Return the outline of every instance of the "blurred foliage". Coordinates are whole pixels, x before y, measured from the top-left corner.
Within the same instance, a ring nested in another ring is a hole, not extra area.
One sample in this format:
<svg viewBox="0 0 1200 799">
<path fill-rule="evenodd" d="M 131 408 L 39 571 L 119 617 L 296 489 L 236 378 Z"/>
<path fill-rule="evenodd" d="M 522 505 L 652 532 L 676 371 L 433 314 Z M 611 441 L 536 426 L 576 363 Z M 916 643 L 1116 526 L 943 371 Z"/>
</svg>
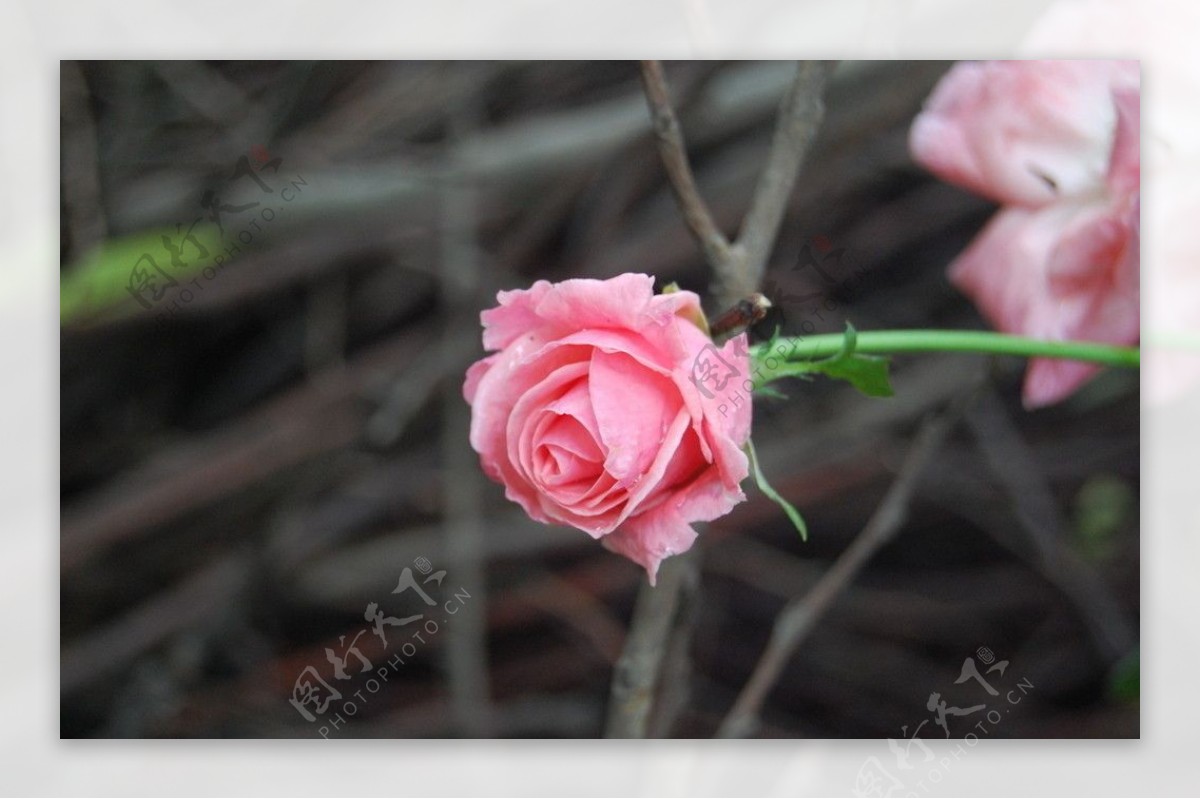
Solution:
<svg viewBox="0 0 1200 799">
<path fill-rule="evenodd" d="M 200 247 L 180 241 L 189 231 L 157 228 L 121 237 L 107 239 L 62 272 L 60 290 L 60 324 L 67 325 L 102 314 L 123 317 L 150 310 L 134 300 L 133 293 L 138 287 L 135 270 L 164 290 L 174 281 L 182 284 L 212 264 L 211 253 L 220 251 L 221 239 L 218 227 L 208 224 L 195 226 L 190 232 Z M 173 264 L 171 246 L 179 250 L 178 265 Z M 150 297 L 152 289 L 145 288 L 142 295 Z"/>
<path fill-rule="evenodd" d="M 1074 506 L 1074 543 L 1077 550 L 1090 560 L 1098 561 L 1107 559 L 1115 552 L 1117 535 L 1136 510 L 1136 497 L 1130 486 L 1124 481 L 1112 475 L 1097 475 L 1087 479 L 1076 496 Z"/>
<path fill-rule="evenodd" d="M 1115 700 L 1127 702 L 1137 702 L 1140 698 L 1140 650 L 1134 650 L 1114 666 L 1110 680 L 1109 692 Z"/>
</svg>

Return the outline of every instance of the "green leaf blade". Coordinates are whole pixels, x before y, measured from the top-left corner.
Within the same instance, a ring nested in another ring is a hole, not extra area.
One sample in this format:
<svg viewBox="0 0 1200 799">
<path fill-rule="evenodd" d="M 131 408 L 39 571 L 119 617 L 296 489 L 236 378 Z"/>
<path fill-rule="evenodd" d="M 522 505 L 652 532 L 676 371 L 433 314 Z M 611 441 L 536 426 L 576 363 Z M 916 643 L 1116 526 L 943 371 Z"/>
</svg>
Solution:
<svg viewBox="0 0 1200 799">
<path fill-rule="evenodd" d="M 846 381 L 868 397 L 890 397 L 895 395 L 890 382 L 889 368 L 890 362 L 886 357 L 860 354 L 856 353 L 857 331 L 848 322 L 840 351 L 829 357 L 817 360 L 786 361 L 770 370 L 770 380 L 786 377 L 799 377 L 804 378 L 813 374 L 822 374 L 830 378 Z"/>
<path fill-rule="evenodd" d="M 797 509 L 781 495 L 770 485 L 761 469 L 752 441 L 747 440 L 746 451 L 757 486 L 762 493 L 781 507 L 801 536 L 802 541 L 807 542 L 808 538 L 808 530 L 805 522 Z"/>
</svg>

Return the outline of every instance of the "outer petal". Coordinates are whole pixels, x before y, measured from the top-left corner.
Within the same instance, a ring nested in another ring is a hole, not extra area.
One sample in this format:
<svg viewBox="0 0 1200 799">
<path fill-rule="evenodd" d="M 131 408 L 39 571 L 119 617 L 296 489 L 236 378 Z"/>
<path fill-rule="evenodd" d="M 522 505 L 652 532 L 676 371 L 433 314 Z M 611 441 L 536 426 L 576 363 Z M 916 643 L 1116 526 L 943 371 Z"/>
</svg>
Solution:
<svg viewBox="0 0 1200 799">
<path fill-rule="evenodd" d="M 638 332 L 628 330 L 595 328 L 577 331 L 548 342 L 541 348 L 529 356 L 530 360 L 558 348 L 567 346 L 592 348 L 605 353 L 623 353 L 633 358 L 645 367 L 664 375 L 670 374 L 675 364 L 662 350 L 657 348 Z"/>
<path fill-rule="evenodd" d="M 522 336 L 538 330 L 542 324 L 535 311 L 538 304 L 551 291 L 552 286 L 548 281 L 539 280 L 528 290 L 501 291 L 497 293 L 498 307 L 484 310 L 481 314 L 481 320 L 483 327 L 483 345 L 486 350 L 502 350 Z"/>
<path fill-rule="evenodd" d="M 705 319 L 699 296 L 692 292 L 680 290 L 667 294 L 655 295 L 651 302 L 649 318 L 654 324 L 643 327 L 640 332 L 659 351 L 673 363 L 681 362 L 691 354 L 688 349 L 689 336 L 699 333 L 707 340 L 708 336 L 707 322 L 698 324 Z"/>
<path fill-rule="evenodd" d="M 1023 389 L 1023 403 L 1028 408 L 1035 408 L 1054 404 L 1066 399 L 1082 385 L 1099 373 L 1100 367 L 1085 363 L 1058 359 L 1037 358 L 1030 361 L 1026 374 Z"/>
<path fill-rule="evenodd" d="M 717 350 L 718 358 L 713 359 L 719 366 L 720 373 L 716 381 L 711 383 L 698 379 L 695 367 L 698 358 L 711 356 L 713 343 L 702 333 L 689 325 L 678 330 L 684 351 L 689 354 L 674 377 L 693 414 L 696 429 L 707 458 L 716 463 L 727 486 L 732 487 L 741 482 L 749 474 L 748 461 L 742 449 L 750 433 L 752 413 L 752 398 L 745 386 L 751 378 L 746 334 L 734 337 Z"/>
<path fill-rule="evenodd" d="M 993 61 L 960 63 L 953 67 L 938 85 L 910 130 L 910 148 L 916 160 L 943 178 L 1001 202 L 1040 205 L 1057 199 L 1091 193 L 1104 185 L 1118 121 L 1112 92 L 1138 86 L 1138 63 L 1123 61 Z"/>
<path fill-rule="evenodd" d="M 703 315 L 698 296 L 692 292 L 678 291 L 667 294 L 654 294 L 652 277 L 642 274 L 625 274 L 606 280 L 577 279 L 564 281 L 554 286 L 538 304 L 536 311 L 540 324 L 559 331 L 595 333 L 604 332 L 631 334 L 644 340 L 644 348 L 654 353 L 653 359 L 666 364 L 677 363 L 683 356 L 677 331 L 684 326 L 699 331 L 690 318 Z"/>
<path fill-rule="evenodd" d="M 1088 340 L 1131 344 L 1138 336 L 1138 298 L 1135 283 L 1128 285 L 1127 248 L 1132 246 L 1127 220 L 1109 206 L 1061 203 L 1038 210 L 1011 208 L 1001 211 L 951 267 L 951 280 L 965 292 L 995 327 L 1006 332 L 1053 340 Z M 1082 364 L 1047 363 L 1035 358 L 1025 385 L 1025 403 L 1032 408 L 1063 399 L 1099 370 Z"/>
<path fill-rule="evenodd" d="M 1108 188 L 1116 196 L 1126 196 L 1140 193 L 1141 155 L 1141 142 L 1140 131 L 1141 125 L 1140 92 L 1135 89 L 1122 89 L 1113 92 L 1114 105 L 1117 112 L 1117 128 L 1108 171 Z"/>
<path fill-rule="evenodd" d="M 626 557 L 645 568 L 651 585 L 655 585 L 659 566 L 665 558 L 685 552 L 691 547 L 697 537 L 695 530 L 687 523 L 676 509 L 669 505 L 661 505 L 655 509 L 626 521 L 619 530 L 601 539 L 602 544 L 610 550 Z"/>
<path fill-rule="evenodd" d="M 468 369 L 465 378 L 463 390 L 464 397 L 468 404 L 473 404 L 478 388 L 480 382 L 497 359 L 498 355 L 492 355 L 484 358 L 471 365 Z"/>
<path fill-rule="evenodd" d="M 554 284 L 536 304 L 536 313 L 541 321 L 564 329 L 611 328 L 636 330 L 645 323 L 644 316 L 648 312 L 653 296 L 653 278 L 644 274 L 626 273 L 607 280 L 573 279 Z"/>
<path fill-rule="evenodd" d="M 746 498 L 740 490 L 727 491 L 716 469 L 710 469 L 696 481 L 651 509 L 626 520 L 616 532 L 602 539 L 602 543 L 609 549 L 627 557 L 643 566 L 646 570 L 651 584 L 655 584 L 658 568 L 664 558 L 687 551 L 698 536 L 690 523 L 711 520 L 725 515 L 737 504 Z"/>
</svg>

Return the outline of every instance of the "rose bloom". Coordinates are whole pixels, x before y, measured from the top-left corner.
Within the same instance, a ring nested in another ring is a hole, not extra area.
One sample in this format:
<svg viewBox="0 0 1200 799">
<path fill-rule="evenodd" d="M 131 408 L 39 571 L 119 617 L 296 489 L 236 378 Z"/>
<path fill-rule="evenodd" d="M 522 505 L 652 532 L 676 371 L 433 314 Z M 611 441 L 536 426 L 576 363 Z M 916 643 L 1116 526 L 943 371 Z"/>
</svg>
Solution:
<svg viewBox="0 0 1200 799">
<path fill-rule="evenodd" d="M 463 393 L 472 410 L 470 441 L 487 475 L 505 487 L 505 494 L 539 522 L 574 526 L 645 568 L 653 585 L 661 560 L 690 549 L 697 535 L 690 524 L 719 518 L 745 499 L 739 484 L 748 474 L 748 460 L 742 449 L 750 435 L 751 403 L 742 386 L 750 371 L 744 333 L 717 349 L 694 320 L 703 319 L 698 296 L 686 291 L 655 295 L 651 276 L 627 273 L 608 280 L 537 281 L 529 290 L 500 291 L 499 306 L 482 312 L 484 348 L 495 353 L 469 367 Z"/>
<path fill-rule="evenodd" d="M 971 298 L 993 325 L 1003 331 L 1048 340 L 1082 340 L 1131 345 L 1139 340 L 1140 89 L 1138 64 L 1130 61 L 1013 61 L 959 63 L 941 80 L 912 126 L 909 142 L 913 158 L 939 176 L 1005 205 L 950 267 L 950 279 Z M 1099 370 L 1093 365 L 1058 359 L 1032 359 L 1025 381 L 1024 401 L 1031 408 L 1063 400 Z"/>
<path fill-rule="evenodd" d="M 1200 337 L 1200 226 L 1200 138 L 1194 134 L 1200 118 L 1196 103 L 1178 101 L 1200 94 L 1200 62 L 1194 55 L 1194 31 L 1200 30 L 1200 5 L 1188 1 L 1156 4 L 1153 13 L 1122 0 L 1054 1 L 1040 14 L 1019 48 L 1029 54 L 1052 53 L 1061 58 L 1083 57 L 1096 52 L 1138 52 L 1154 81 L 1154 93 L 1161 101 L 1146 106 L 1143 123 L 1146 146 L 1142 158 L 1147 197 L 1142 224 L 1153 247 L 1149 252 L 1154 267 L 1143 275 L 1148 327 L 1142 338 L 1144 399 L 1152 406 L 1196 397 L 1200 381 L 1200 351 L 1180 345 Z"/>
</svg>

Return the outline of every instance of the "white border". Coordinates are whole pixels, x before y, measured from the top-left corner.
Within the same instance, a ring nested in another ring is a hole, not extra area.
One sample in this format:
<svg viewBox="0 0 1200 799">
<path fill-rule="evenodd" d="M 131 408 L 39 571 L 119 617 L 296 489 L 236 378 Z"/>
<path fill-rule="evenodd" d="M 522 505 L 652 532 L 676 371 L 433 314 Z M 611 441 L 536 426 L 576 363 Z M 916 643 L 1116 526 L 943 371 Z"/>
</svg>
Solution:
<svg viewBox="0 0 1200 799">
<path fill-rule="evenodd" d="M 1165 167 L 1194 177 L 1196 124 L 1182 111 L 1194 105 L 1197 87 L 1191 39 L 1200 31 L 1188 2 L 1109 3 L 1033 0 L 988 4 L 941 0 L 830 0 L 721 3 L 707 0 L 500 3 L 427 0 L 420 2 L 125 2 L 105 4 L 39 0 L 0 5 L 0 162 L 5 180 L 0 196 L 0 347 L 4 350 L 3 480 L 0 484 L 0 629 L 5 643 L 0 666 L 0 790 L 24 794 L 254 794 L 725 795 L 848 794 L 864 757 L 880 753 L 880 742 L 270 742 L 60 742 L 57 738 L 58 605 L 57 598 L 57 291 L 58 59 L 164 57 L 571 57 L 1004 57 L 1018 54 L 1128 56 L 1144 59 L 1146 119 L 1167 145 Z M 1198 716 L 1198 516 L 1190 454 L 1199 416 L 1195 393 L 1145 413 L 1143 741 L 987 742 L 956 761 L 931 795 L 1026 794 L 1157 795 L 1197 789 L 1194 723 Z M 1171 239 L 1181 231 L 1148 223 L 1146 246 L 1147 285 L 1169 278 L 1174 261 L 1155 261 L 1157 252 L 1189 253 L 1191 269 L 1200 269 L 1194 249 Z M 1049 6 L 1096 21 L 1073 39 L 1023 45 Z M 1163 173 L 1148 176 L 1146 218 L 1175 197 L 1153 187 Z"/>
</svg>

